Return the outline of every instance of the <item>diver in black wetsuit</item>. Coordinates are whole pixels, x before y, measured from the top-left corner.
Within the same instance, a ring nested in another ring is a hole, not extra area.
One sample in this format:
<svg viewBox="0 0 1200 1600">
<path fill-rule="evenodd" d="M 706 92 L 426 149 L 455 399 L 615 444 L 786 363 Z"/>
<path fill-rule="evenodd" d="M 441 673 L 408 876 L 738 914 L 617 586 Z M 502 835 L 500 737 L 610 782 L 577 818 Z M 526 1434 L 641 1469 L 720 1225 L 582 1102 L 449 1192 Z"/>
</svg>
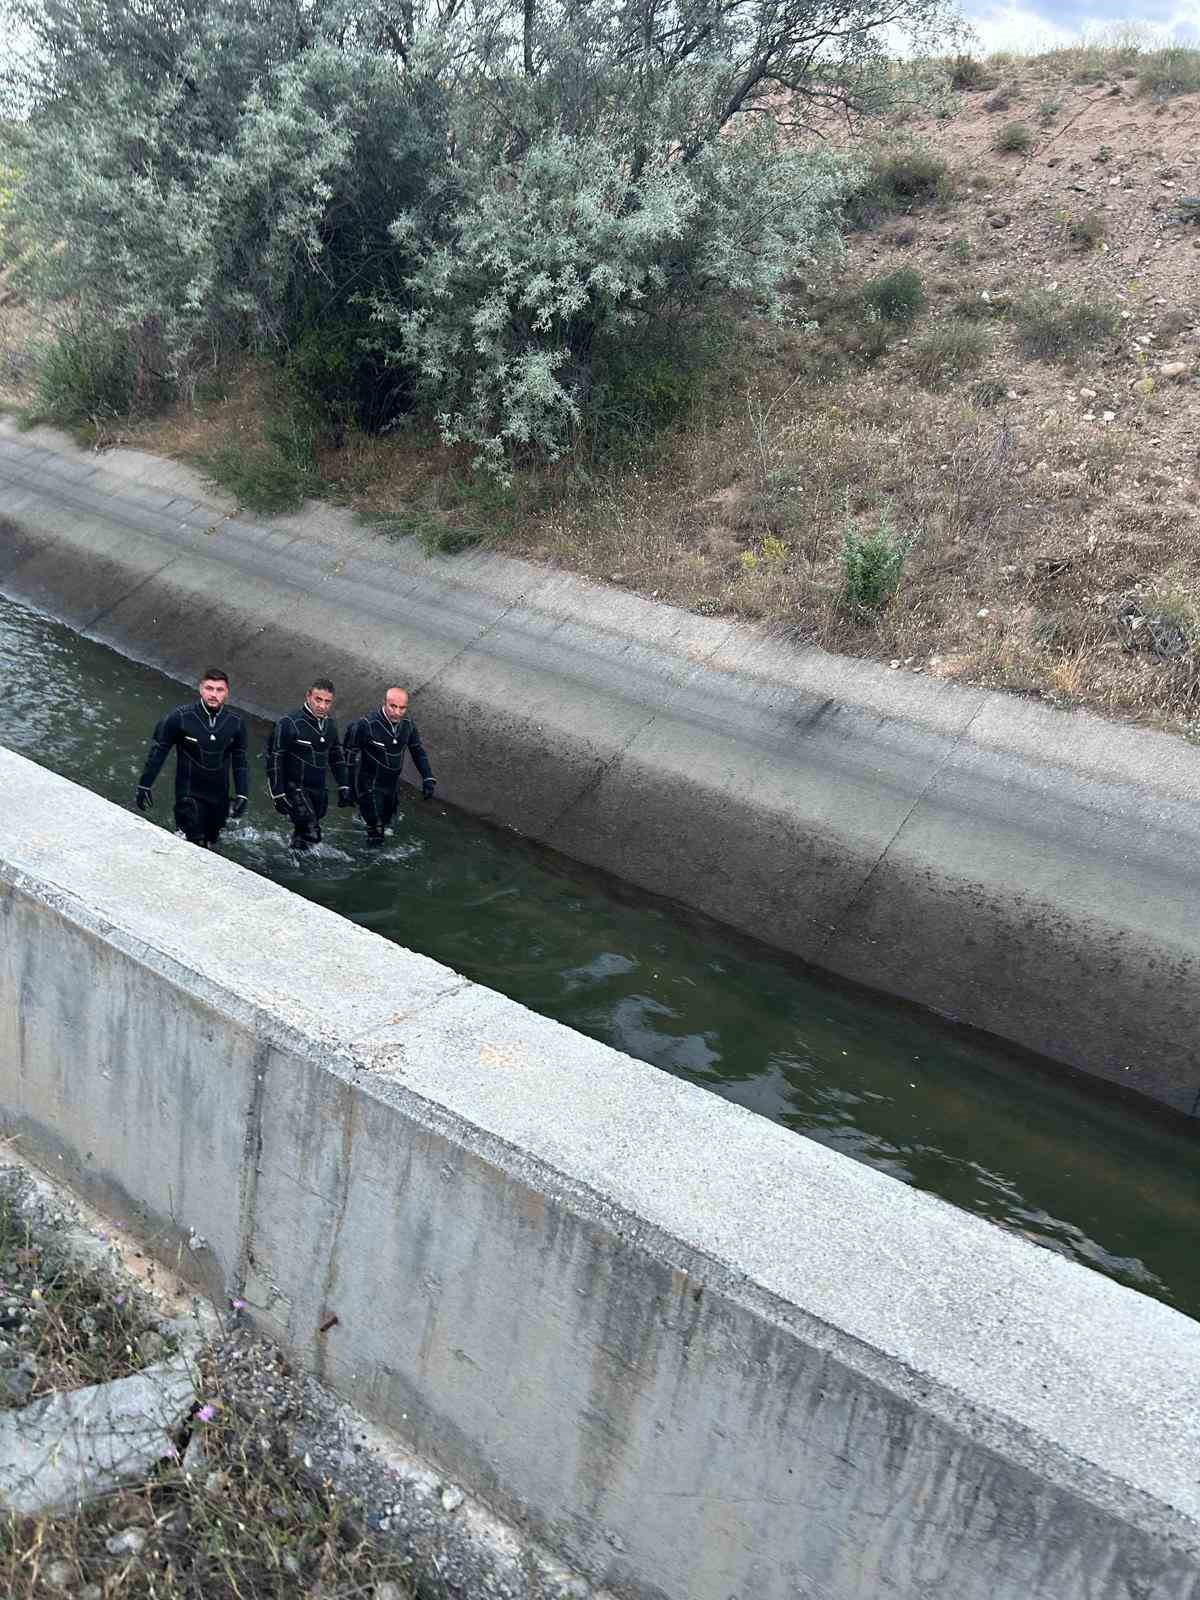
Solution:
<svg viewBox="0 0 1200 1600">
<path fill-rule="evenodd" d="M 292 849 L 304 851 L 321 841 L 320 823 L 328 808 L 327 775 L 331 770 L 338 788 L 338 806 L 353 805 L 350 782 L 337 727 L 330 714 L 334 698 L 333 684 L 326 679 L 317 679 L 310 688 L 302 707 L 280 719 L 273 727 L 267 746 L 266 760 L 269 789 L 277 811 L 291 819 L 293 826 Z"/>
<path fill-rule="evenodd" d="M 178 829 L 191 842 L 202 847 L 215 847 L 228 816 L 239 818 L 245 813 L 249 791 L 246 729 L 242 717 L 226 705 L 229 689 L 228 676 L 221 668 L 206 668 L 198 685 L 199 700 L 171 711 L 157 725 L 135 797 L 137 808 L 143 812 L 153 808 L 152 786 L 172 748 L 176 753 L 174 818 Z M 235 793 L 231 806 L 229 790 L 231 772 Z"/>
<path fill-rule="evenodd" d="M 410 755 L 422 779 L 423 799 L 432 800 L 437 785 L 415 723 L 408 716 L 408 691 L 396 685 L 386 691 L 382 707 L 348 725 L 345 742 L 346 754 L 359 811 L 368 829 L 368 844 L 380 845 L 397 808 L 400 779 L 406 753 Z"/>
</svg>

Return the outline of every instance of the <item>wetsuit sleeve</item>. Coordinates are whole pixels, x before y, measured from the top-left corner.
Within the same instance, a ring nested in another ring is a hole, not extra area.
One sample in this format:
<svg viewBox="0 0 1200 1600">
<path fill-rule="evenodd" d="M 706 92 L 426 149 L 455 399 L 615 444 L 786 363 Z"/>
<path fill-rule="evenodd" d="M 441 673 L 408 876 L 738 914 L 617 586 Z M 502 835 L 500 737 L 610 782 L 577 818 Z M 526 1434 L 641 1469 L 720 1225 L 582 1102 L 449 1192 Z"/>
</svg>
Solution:
<svg viewBox="0 0 1200 1600">
<path fill-rule="evenodd" d="M 407 748 L 418 770 L 423 781 L 433 780 L 433 775 L 429 761 L 421 740 L 417 726 L 413 722 Z"/>
<path fill-rule="evenodd" d="M 285 773 L 285 757 L 290 739 L 291 725 L 290 718 L 284 717 L 274 724 L 268 739 L 266 750 L 266 768 L 268 788 L 273 800 L 284 796 L 286 788 Z"/>
<path fill-rule="evenodd" d="M 232 742 L 231 756 L 235 795 L 241 797 L 249 797 L 249 776 L 246 727 L 244 721 L 239 717 L 237 731 Z"/>
<path fill-rule="evenodd" d="M 178 711 L 173 711 L 159 721 L 155 729 L 139 785 L 143 788 L 150 788 L 158 776 L 170 750 L 176 746 L 180 731 L 180 720 Z"/>
<path fill-rule="evenodd" d="M 330 740 L 328 758 L 329 766 L 334 776 L 335 783 L 339 788 L 348 787 L 351 782 L 343 747 L 338 732 L 336 723 L 330 723 Z"/>
</svg>

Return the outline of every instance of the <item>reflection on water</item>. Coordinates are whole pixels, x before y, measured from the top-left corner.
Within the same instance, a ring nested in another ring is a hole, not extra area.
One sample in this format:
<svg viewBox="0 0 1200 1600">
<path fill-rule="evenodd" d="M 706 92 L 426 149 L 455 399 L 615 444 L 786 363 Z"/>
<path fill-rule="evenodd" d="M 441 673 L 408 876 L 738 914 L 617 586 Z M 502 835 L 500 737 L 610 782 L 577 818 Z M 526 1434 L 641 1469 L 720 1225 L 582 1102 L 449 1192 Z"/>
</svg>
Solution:
<svg viewBox="0 0 1200 1600">
<path fill-rule="evenodd" d="M 914 1016 L 807 977 L 713 928 L 623 895 L 616 897 L 506 835 L 497 835 L 436 804 L 407 801 L 383 850 L 371 851 L 351 814 L 331 808 L 322 846 L 302 859 L 289 851 L 290 828 L 268 808 L 258 760 L 250 815 L 226 832 L 226 855 L 377 932 L 416 949 L 540 1011 L 904 1181 L 916 1185 L 1198 1315 L 1200 1311 L 1200 1186 L 1196 1181 L 1197 1130 L 1145 1118 Z M 169 680 L 0 599 L 0 647 L 6 692 L 0 703 L 0 740 L 127 806 L 154 721 L 188 694 Z M 169 768 L 158 784 L 154 822 L 170 826 Z M 436 768 L 437 728 L 423 728 Z M 253 725 L 256 750 L 266 730 Z"/>
</svg>

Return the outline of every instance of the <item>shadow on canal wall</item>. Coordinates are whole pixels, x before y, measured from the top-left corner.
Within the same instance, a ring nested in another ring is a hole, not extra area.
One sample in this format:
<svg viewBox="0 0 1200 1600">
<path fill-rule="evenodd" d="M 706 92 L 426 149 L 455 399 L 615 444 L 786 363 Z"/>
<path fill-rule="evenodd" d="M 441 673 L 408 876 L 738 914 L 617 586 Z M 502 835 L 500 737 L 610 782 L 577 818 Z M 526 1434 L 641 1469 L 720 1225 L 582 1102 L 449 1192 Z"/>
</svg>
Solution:
<svg viewBox="0 0 1200 1600">
<path fill-rule="evenodd" d="M 216 1300 L 241 1296 L 254 1322 L 342 1395 L 587 1578 L 625 1600 L 923 1599 L 934 1590 L 959 1600 L 1191 1600 L 1199 1593 L 1200 1324 L 1057 1256 L 575 1033 L 185 842 L 6 751 L 0 754 L 0 1103 L 6 1136 L 173 1259 Z"/>
<path fill-rule="evenodd" d="M 260 527 L 223 515 L 183 467 L 128 452 L 89 457 L 55 434 L 22 435 L 0 418 L 0 590 L 188 681 L 211 659 L 233 673 L 235 701 L 271 717 L 295 702 L 315 674 L 332 675 L 345 704 L 370 703 L 387 681 L 410 684 L 445 797 L 587 864 L 703 912 L 828 971 L 921 1005 L 1186 1113 L 1200 1111 L 1200 804 L 1200 750 L 1168 737 L 794 647 L 727 620 L 697 617 L 513 560 L 480 554 L 430 561 L 409 541 L 393 543 L 328 506 Z"/>
</svg>

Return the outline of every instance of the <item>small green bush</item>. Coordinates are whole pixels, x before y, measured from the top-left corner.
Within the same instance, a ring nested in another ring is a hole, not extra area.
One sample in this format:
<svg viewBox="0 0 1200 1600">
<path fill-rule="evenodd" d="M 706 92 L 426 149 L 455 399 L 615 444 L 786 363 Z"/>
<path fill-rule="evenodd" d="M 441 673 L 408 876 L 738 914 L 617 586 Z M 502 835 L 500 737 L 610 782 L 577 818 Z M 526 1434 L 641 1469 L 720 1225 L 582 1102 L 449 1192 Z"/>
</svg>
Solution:
<svg viewBox="0 0 1200 1600">
<path fill-rule="evenodd" d="M 884 321 L 897 324 L 911 323 L 926 305 L 926 296 L 920 275 L 914 268 L 902 268 L 890 274 L 868 281 L 863 287 L 862 298 L 866 307 Z"/>
<path fill-rule="evenodd" d="M 262 445 L 227 444 L 196 457 L 196 462 L 209 478 L 232 495 L 240 505 L 256 513 L 276 514 L 296 510 L 304 499 L 318 495 L 324 487 L 320 475 L 311 467 L 299 463 L 279 445 L 277 431 L 271 429 L 272 438 Z"/>
<path fill-rule="evenodd" d="M 984 378 L 972 384 L 968 392 L 971 403 L 982 409 L 991 409 L 1007 399 L 1009 385 L 1005 380 L 996 378 Z"/>
<path fill-rule="evenodd" d="M 134 406 L 138 363 L 128 334 L 99 324 L 60 333 L 43 355 L 38 375 L 35 411 L 39 416 L 69 427 L 127 415 Z"/>
<path fill-rule="evenodd" d="M 1140 95 L 1163 99 L 1177 95 L 1200 92 L 1200 50 L 1178 46 L 1171 46 L 1142 57 L 1138 77 L 1138 91 Z"/>
<path fill-rule="evenodd" d="M 1013 312 L 1018 344 L 1023 354 L 1031 358 L 1048 361 L 1069 359 L 1084 351 L 1112 341 L 1121 326 L 1118 310 L 1099 302 L 1062 300 L 1050 292 L 1032 293 L 1015 303 Z"/>
<path fill-rule="evenodd" d="M 865 535 L 847 521 L 841 552 L 843 575 L 843 602 L 848 609 L 859 612 L 878 611 L 890 601 L 899 587 L 904 564 L 913 542 L 895 534 L 885 512 L 881 512 L 876 530 Z"/>
<path fill-rule="evenodd" d="M 1035 137 L 1032 129 L 1025 123 L 1018 121 L 1012 121 L 1005 124 L 998 130 L 994 142 L 994 147 L 998 152 L 1026 154 L 1033 146 Z"/>
<path fill-rule="evenodd" d="M 913 371 L 921 382 L 931 387 L 938 387 L 979 367 L 989 352 L 992 343 L 988 331 L 976 324 L 955 319 L 941 324 L 931 330 L 910 349 L 909 358 Z"/>
<path fill-rule="evenodd" d="M 970 55 L 960 55 L 954 59 L 951 69 L 950 83 L 952 88 L 961 91 L 971 91 L 994 87 L 995 80 L 981 61 Z"/>
<path fill-rule="evenodd" d="M 863 183 L 847 195 L 843 203 L 843 213 L 849 227 L 859 229 L 873 226 L 888 216 L 909 212 L 917 206 L 948 198 L 950 191 L 949 173 L 945 162 L 935 153 L 922 145 L 905 143 L 898 147 L 876 152 Z"/>
<path fill-rule="evenodd" d="M 1082 250 L 1095 249 L 1103 239 L 1107 228 L 1107 219 L 1102 211 L 1092 211 L 1078 217 L 1067 216 L 1064 220 L 1063 231 L 1065 241 L 1072 247 Z"/>
<path fill-rule="evenodd" d="M 1043 97 L 1039 104 L 1038 113 L 1039 121 L 1044 127 L 1053 123 L 1061 113 L 1064 103 L 1064 98 L 1062 94 L 1056 93 Z"/>
</svg>

